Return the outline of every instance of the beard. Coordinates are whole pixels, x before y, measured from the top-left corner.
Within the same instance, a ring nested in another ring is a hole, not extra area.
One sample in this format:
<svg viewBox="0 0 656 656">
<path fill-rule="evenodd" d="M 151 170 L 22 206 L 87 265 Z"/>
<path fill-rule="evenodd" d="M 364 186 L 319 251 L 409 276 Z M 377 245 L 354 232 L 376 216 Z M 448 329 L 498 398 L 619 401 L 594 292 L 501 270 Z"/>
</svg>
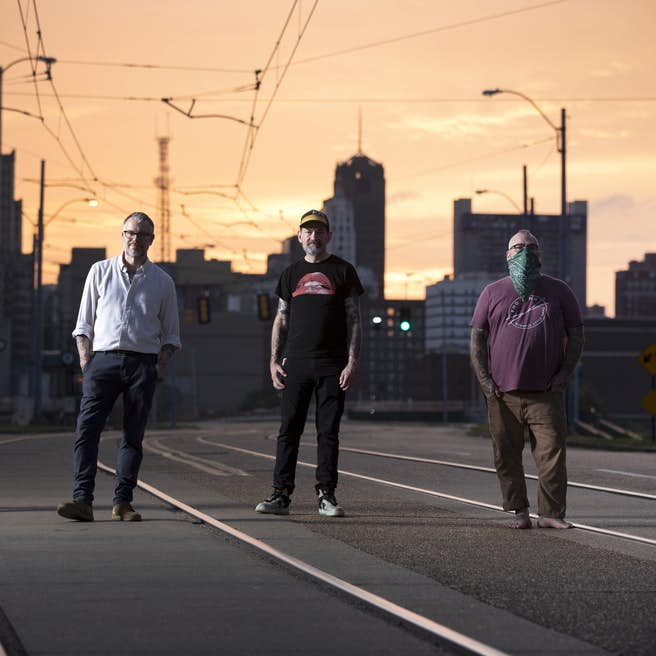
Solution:
<svg viewBox="0 0 656 656">
<path fill-rule="evenodd" d="M 304 246 L 304 250 L 307 255 L 315 257 L 325 254 L 326 250 L 326 245 L 322 244 L 313 243 L 309 243 Z"/>
</svg>

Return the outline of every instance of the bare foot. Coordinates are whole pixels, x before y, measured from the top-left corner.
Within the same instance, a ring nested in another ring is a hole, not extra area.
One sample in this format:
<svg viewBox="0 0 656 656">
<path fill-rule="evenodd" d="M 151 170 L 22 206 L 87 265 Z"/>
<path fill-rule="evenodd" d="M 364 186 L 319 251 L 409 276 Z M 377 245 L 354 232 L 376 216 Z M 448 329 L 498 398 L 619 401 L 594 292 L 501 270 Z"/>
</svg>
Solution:
<svg viewBox="0 0 656 656">
<path fill-rule="evenodd" d="M 519 511 L 515 511 L 515 520 L 510 523 L 509 527 L 513 529 L 528 529 L 532 528 L 532 523 L 529 514 L 528 509 L 524 509 Z"/>
<path fill-rule="evenodd" d="M 568 529 L 573 527 L 573 525 L 563 519 L 540 516 L 537 521 L 538 527 L 543 528 Z"/>
</svg>

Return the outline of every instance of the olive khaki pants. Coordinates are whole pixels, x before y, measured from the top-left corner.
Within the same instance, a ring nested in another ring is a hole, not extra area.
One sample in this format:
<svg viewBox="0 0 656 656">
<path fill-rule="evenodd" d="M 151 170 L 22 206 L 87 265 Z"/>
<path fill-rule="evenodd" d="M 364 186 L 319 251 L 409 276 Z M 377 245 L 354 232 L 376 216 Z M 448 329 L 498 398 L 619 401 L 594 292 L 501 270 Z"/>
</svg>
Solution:
<svg viewBox="0 0 656 656">
<path fill-rule="evenodd" d="M 567 425 L 564 406 L 563 394 L 559 392 L 532 392 L 512 391 L 503 393 L 501 397 L 492 396 L 487 399 L 489 425 L 494 447 L 494 460 L 503 499 L 503 508 L 507 511 L 519 510 L 529 507 L 522 457 L 525 441 L 524 428 L 528 427 L 531 449 L 538 473 L 538 512 L 541 516 L 564 519 L 566 510 L 567 473 L 566 468 L 566 447 Z"/>
</svg>

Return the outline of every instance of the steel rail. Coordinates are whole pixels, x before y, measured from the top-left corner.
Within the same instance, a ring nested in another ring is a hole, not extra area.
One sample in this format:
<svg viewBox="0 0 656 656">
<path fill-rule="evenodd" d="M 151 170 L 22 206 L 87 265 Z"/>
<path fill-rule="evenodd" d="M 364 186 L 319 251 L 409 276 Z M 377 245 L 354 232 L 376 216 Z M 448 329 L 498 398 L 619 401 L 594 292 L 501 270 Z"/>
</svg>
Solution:
<svg viewBox="0 0 656 656">
<path fill-rule="evenodd" d="M 153 486 L 140 479 L 137 483 L 138 487 L 165 502 L 211 526 L 263 552 L 279 561 L 390 615 L 404 623 L 412 625 L 449 644 L 467 652 L 481 656 L 510 656 L 503 652 L 392 602 L 385 598 L 359 587 L 271 546 L 264 542 L 226 524 Z M 98 468 L 111 475 L 117 474 L 114 469 L 98 461 Z"/>
<path fill-rule="evenodd" d="M 369 476 L 345 470 L 339 468 L 338 472 L 342 475 L 369 481 L 390 487 L 416 492 L 473 506 L 508 513 L 501 506 L 463 497 L 448 494 L 436 491 Z M 656 546 L 656 539 L 648 538 L 618 531 L 596 527 L 591 525 L 571 522 L 573 527 L 588 532 L 606 535 L 632 541 Z M 198 437 L 199 442 L 224 448 L 249 455 L 275 460 L 274 456 L 243 448 Z M 316 468 L 315 464 L 299 460 L 297 464 L 306 467 Z M 530 514 L 530 518 L 537 519 L 538 514 Z"/>
</svg>

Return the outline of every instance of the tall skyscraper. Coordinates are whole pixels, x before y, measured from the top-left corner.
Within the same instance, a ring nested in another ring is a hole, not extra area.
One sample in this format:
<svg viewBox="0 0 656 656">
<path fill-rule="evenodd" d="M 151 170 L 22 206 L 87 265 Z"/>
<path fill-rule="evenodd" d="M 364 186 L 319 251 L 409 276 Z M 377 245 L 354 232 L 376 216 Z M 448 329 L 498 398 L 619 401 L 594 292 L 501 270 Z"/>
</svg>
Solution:
<svg viewBox="0 0 656 656">
<path fill-rule="evenodd" d="M 528 229 L 539 239 L 541 250 L 542 272 L 559 278 L 559 229 L 560 215 L 488 214 L 472 213 L 471 199 L 459 199 L 454 202 L 454 274 L 456 278 L 465 273 L 483 273 L 495 278 L 506 275 L 505 253 L 510 237 L 523 227 Z M 577 296 L 582 309 L 586 308 L 587 217 L 587 201 L 575 201 L 569 204 L 567 220 L 567 253 L 568 273 L 566 280 Z"/>
<path fill-rule="evenodd" d="M 350 200 L 353 210 L 353 222 L 355 233 L 355 266 L 366 268 L 372 272 L 380 298 L 384 296 L 385 252 L 385 184 L 384 169 L 382 165 L 373 161 L 360 151 L 355 156 L 336 166 L 334 186 L 334 198 L 343 196 Z"/>
<path fill-rule="evenodd" d="M 0 159 L 2 188 L 0 188 L 0 253 L 7 254 L 7 253 L 20 254 L 22 243 L 22 201 L 14 199 L 15 159 L 15 150 L 10 153 L 2 155 Z"/>
<path fill-rule="evenodd" d="M 334 196 L 324 201 L 322 210 L 328 215 L 330 222 L 330 228 L 333 236 L 329 248 L 330 252 L 352 263 L 356 263 L 356 239 L 353 203 L 344 193 L 342 187 L 336 187 Z"/>
<path fill-rule="evenodd" d="M 10 388 L 12 393 L 28 394 L 28 376 L 31 368 L 32 348 L 33 262 L 32 255 L 22 254 L 22 201 L 14 199 L 15 179 L 15 151 L 0 156 L 2 187 L 0 191 L 0 319 L 4 318 L 10 325 L 4 329 L 9 334 L 8 345 L 11 370 L 9 381 L 5 380 L 4 389 Z"/>
</svg>

